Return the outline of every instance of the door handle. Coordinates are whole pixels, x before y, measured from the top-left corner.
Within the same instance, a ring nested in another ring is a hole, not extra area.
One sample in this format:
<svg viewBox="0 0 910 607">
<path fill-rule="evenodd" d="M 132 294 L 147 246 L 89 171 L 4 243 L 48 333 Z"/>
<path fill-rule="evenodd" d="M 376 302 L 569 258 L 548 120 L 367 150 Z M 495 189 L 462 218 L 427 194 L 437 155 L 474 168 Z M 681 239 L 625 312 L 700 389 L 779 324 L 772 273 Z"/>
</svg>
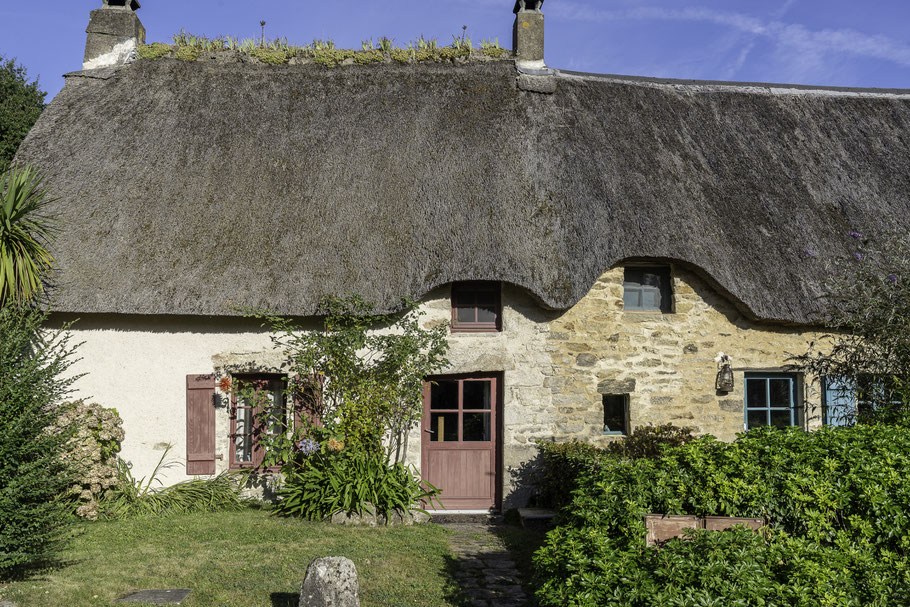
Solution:
<svg viewBox="0 0 910 607">
<path fill-rule="evenodd" d="M 435 431 L 433 430 L 426 429 L 423 431 L 431 434 L 435 434 Z"/>
</svg>

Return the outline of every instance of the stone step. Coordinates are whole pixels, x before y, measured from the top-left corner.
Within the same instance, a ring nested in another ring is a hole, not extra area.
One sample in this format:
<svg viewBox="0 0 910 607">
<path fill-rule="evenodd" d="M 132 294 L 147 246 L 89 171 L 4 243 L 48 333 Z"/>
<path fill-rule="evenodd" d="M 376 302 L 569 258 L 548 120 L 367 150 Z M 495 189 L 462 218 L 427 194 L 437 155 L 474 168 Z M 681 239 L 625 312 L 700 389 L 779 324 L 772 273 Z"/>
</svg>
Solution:
<svg viewBox="0 0 910 607">
<path fill-rule="evenodd" d="M 522 508 L 518 510 L 522 528 L 546 530 L 551 528 L 552 522 L 556 515 L 555 511 L 539 508 Z"/>
<path fill-rule="evenodd" d="M 503 518 L 501 514 L 490 512 L 464 512 L 430 511 L 430 522 L 438 524 L 498 524 L 502 523 Z"/>
</svg>

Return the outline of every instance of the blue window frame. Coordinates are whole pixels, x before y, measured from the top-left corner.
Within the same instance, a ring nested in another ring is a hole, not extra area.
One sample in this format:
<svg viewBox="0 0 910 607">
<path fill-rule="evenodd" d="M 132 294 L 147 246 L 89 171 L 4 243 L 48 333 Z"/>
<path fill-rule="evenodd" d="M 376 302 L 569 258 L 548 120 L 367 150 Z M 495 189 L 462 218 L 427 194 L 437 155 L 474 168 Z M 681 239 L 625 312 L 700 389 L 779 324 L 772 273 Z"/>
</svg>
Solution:
<svg viewBox="0 0 910 607">
<path fill-rule="evenodd" d="M 823 424 L 831 426 L 844 426 L 851 425 L 856 417 L 857 410 L 856 389 L 850 380 L 834 376 L 825 376 L 824 383 Z"/>
<path fill-rule="evenodd" d="M 657 311 L 665 313 L 672 313 L 671 271 L 669 267 L 624 267 L 623 298 L 625 311 Z"/>
<path fill-rule="evenodd" d="M 871 412 L 877 405 L 889 403 L 900 406 L 902 402 L 893 378 L 886 375 L 863 375 L 856 380 L 829 375 L 824 377 L 824 413 L 823 424 L 831 426 L 848 426 L 853 424 L 861 414 Z"/>
<path fill-rule="evenodd" d="M 797 378 L 796 374 L 776 373 L 745 373 L 745 428 L 749 429 L 762 426 L 773 426 L 782 428 L 799 424 L 799 416 L 797 392 Z"/>
</svg>

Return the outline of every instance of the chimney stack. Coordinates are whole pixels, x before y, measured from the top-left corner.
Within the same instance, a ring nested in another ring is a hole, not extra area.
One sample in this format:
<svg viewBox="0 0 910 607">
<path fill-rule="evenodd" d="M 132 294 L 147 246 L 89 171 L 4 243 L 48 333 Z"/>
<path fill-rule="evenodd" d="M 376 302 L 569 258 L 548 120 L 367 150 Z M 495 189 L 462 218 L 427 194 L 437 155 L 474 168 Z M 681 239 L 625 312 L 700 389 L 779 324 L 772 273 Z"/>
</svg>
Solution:
<svg viewBox="0 0 910 607">
<path fill-rule="evenodd" d="M 85 70 L 116 66 L 125 63 L 138 45 L 145 42 L 145 30 L 136 13 L 140 7 L 138 0 L 103 0 L 103 6 L 91 12 L 89 24 L 86 31 L 87 38 L 83 66 Z"/>
<path fill-rule="evenodd" d="M 516 55 L 516 60 L 519 68 L 531 70 L 541 70 L 546 69 L 544 61 L 544 16 L 541 11 L 543 0 L 517 0 L 514 9 L 516 16 L 513 35 L 513 48 Z"/>
</svg>

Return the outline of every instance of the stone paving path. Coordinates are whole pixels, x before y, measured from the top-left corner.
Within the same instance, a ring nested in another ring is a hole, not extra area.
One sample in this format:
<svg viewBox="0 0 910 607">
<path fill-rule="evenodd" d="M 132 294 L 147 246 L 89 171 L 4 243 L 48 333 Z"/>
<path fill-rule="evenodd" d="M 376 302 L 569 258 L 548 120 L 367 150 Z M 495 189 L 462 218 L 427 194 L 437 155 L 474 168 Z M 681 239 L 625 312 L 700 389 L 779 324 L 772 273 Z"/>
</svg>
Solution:
<svg viewBox="0 0 910 607">
<path fill-rule="evenodd" d="M 456 569 L 454 574 L 471 607 L 524 607 L 529 604 L 527 596 L 520 584 L 520 575 L 509 551 L 501 539 L 496 535 L 488 524 L 462 524 L 445 524 L 446 528 L 454 532 L 449 539 L 451 549 L 456 559 Z"/>
</svg>

